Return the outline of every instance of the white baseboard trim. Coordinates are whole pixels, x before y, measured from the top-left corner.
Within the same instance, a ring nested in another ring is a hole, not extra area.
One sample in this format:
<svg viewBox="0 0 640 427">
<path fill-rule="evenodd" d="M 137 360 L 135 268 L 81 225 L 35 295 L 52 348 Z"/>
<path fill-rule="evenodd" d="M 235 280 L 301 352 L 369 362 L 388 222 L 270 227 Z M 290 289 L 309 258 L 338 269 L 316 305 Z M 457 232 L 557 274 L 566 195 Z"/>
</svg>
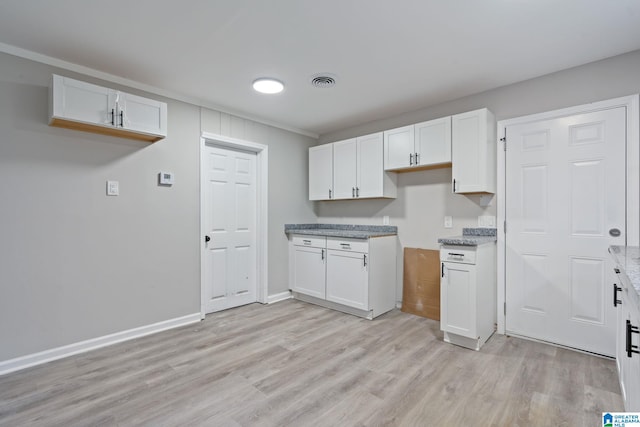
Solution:
<svg viewBox="0 0 640 427">
<path fill-rule="evenodd" d="M 201 319 L 200 312 L 172 319 L 103 336 L 27 355 L 3 361 L 0 361 L 0 376 L 5 374 L 70 356 L 137 338 L 163 331 L 199 322 Z"/>
<path fill-rule="evenodd" d="M 284 292 L 272 295 L 267 296 L 267 304 L 269 304 L 281 301 L 292 298 L 292 294 L 291 291 L 286 291 Z"/>
</svg>

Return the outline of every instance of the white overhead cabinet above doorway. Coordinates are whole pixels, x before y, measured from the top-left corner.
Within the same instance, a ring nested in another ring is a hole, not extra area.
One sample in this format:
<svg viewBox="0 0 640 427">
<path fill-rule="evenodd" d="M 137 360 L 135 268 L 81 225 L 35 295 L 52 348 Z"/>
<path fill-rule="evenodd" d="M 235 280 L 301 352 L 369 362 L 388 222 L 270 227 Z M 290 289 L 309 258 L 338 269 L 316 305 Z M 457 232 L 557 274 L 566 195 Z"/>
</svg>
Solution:
<svg viewBox="0 0 640 427">
<path fill-rule="evenodd" d="M 165 138 L 167 134 L 167 104 L 162 102 L 112 89 L 53 74 L 50 86 L 49 115 L 49 124 L 53 126 L 152 142 Z"/>
</svg>

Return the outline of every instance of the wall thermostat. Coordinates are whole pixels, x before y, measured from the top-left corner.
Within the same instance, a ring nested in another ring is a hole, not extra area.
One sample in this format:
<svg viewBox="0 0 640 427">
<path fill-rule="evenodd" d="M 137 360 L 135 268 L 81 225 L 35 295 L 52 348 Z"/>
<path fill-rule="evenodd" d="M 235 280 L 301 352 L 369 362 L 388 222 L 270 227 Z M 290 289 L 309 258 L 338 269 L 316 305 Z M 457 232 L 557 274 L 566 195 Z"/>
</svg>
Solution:
<svg viewBox="0 0 640 427">
<path fill-rule="evenodd" d="M 159 184 L 162 185 L 169 185 L 169 186 L 174 184 L 174 174 L 171 172 L 160 172 L 159 175 Z"/>
</svg>

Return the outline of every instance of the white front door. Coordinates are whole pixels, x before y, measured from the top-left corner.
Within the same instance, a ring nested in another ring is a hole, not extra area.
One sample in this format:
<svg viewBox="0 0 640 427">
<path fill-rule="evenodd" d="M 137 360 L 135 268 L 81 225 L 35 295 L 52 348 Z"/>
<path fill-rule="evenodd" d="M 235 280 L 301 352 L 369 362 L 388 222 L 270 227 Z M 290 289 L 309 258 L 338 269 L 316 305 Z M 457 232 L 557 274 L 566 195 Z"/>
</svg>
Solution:
<svg viewBox="0 0 640 427">
<path fill-rule="evenodd" d="M 624 245 L 626 241 L 625 192 L 626 108 L 620 107 L 559 118 L 506 126 L 506 178 L 505 182 L 506 252 L 505 258 L 506 284 L 506 332 L 606 355 L 615 355 L 615 313 L 611 302 L 613 268 L 607 250 L 609 245 Z"/>
<path fill-rule="evenodd" d="M 256 302 L 256 268 L 257 264 L 256 249 L 256 154 L 227 148 L 212 146 L 206 143 L 203 153 L 203 176 L 204 208 L 203 206 L 205 240 L 204 271 L 204 306 L 207 313 Z"/>
</svg>

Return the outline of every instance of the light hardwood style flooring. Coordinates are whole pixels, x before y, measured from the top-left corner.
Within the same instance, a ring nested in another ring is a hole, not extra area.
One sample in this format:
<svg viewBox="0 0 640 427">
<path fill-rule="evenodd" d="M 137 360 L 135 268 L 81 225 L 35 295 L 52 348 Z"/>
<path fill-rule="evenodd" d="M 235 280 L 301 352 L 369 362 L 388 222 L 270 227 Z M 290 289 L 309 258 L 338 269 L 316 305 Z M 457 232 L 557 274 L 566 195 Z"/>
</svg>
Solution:
<svg viewBox="0 0 640 427">
<path fill-rule="evenodd" d="M 189 426 L 599 426 L 602 411 L 624 411 L 614 361 L 538 343 L 494 334 L 479 353 L 444 343 L 438 322 L 393 310 L 373 322 L 290 299 L 268 306 L 254 304 L 209 315 L 205 321 L 68 358 L 0 377 L 0 426 L 108 426 L 112 425 Z"/>
</svg>

